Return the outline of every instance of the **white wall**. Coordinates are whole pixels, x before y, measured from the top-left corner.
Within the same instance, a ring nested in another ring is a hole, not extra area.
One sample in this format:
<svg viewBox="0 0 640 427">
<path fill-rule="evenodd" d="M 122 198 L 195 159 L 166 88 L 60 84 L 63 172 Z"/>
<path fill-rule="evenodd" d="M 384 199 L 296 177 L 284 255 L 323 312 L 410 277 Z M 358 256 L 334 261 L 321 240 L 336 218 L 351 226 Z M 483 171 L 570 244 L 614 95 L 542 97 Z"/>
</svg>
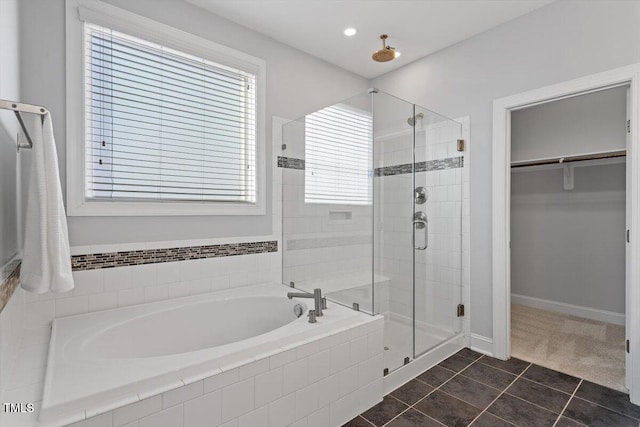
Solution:
<svg viewBox="0 0 640 427">
<path fill-rule="evenodd" d="M 267 64 L 266 112 L 267 120 L 267 159 L 271 159 L 271 116 L 275 115 L 288 118 L 296 118 L 308 112 L 363 91 L 369 86 L 367 80 L 275 41 L 180 0 L 107 0 L 111 4 L 264 59 Z M 20 2 L 20 49 L 30 54 L 21 55 L 22 78 L 21 85 L 23 101 L 46 105 L 52 113 L 63 185 L 66 179 L 65 114 L 65 47 L 64 0 L 29 0 Z M 70 241 L 72 245 L 90 245 L 133 242 L 177 240 L 223 237 L 267 235 L 272 231 L 271 215 L 235 217 L 215 216 L 171 217 L 69 217 Z M 271 189 L 267 186 L 267 212 L 271 212 Z M 271 180 L 271 165 L 267 162 L 267 179 Z"/>
<path fill-rule="evenodd" d="M 620 150 L 626 150 L 626 97 L 627 87 L 624 86 L 553 102 L 516 111 L 511 114 L 512 152 L 512 161 L 519 161 L 577 155 L 589 153 Z"/>
<path fill-rule="evenodd" d="M 512 173 L 511 234 L 511 253 L 512 293 L 551 301 L 625 314 L 625 163 L 616 164 L 581 167 L 576 167 L 574 176 L 575 188 L 568 191 L 563 189 L 563 169 Z"/>
<path fill-rule="evenodd" d="M 451 117 L 470 115 L 473 164 L 470 171 L 471 197 L 471 302 L 472 332 L 487 337 L 492 337 L 491 183 L 492 165 L 492 100 L 502 97 L 640 61 L 640 2 L 628 1 L 564 1 L 551 4 L 510 22 L 375 79 L 373 85 L 402 98 L 410 100 Z"/>
</svg>

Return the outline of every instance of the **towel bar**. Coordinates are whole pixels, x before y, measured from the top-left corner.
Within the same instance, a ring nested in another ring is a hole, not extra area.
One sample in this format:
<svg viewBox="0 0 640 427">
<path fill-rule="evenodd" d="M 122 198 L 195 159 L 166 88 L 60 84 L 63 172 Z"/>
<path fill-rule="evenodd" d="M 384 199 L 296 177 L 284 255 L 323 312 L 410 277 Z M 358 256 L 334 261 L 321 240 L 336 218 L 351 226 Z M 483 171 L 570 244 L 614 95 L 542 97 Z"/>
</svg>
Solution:
<svg viewBox="0 0 640 427">
<path fill-rule="evenodd" d="M 21 103 L 0 99 L 0 109 L 4 109 L 13 111 L 27 140 L 27 144 L 21 144 L 19 140 L 17 142 L 17 147 L 18 151 L 22 148 L 33 148 L 33 141 L 27 129 L 21 114 L 22 113 L 40 114 L 42 122 L 44 122 L 44 116 L 49 112 L 45 107 Z"/>
</svg>

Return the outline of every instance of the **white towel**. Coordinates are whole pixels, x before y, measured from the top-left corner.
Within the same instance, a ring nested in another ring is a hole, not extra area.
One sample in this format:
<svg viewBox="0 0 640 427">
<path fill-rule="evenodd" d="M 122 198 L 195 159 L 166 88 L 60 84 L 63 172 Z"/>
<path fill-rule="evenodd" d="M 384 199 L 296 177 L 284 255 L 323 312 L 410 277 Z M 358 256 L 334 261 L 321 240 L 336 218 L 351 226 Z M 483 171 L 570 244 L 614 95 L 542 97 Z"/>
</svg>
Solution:
<svg viewBox="0 0 640 427">
<path fill-rule="evenodd" d="M 72 274 L 66 217 L 61 190 L 57 156 L 50 113 L 46 114 L 43 123 L 40 115 L 29 115 L 33 121 L 29 127 L 31 137 L 33 142 L 30 178 L 25 225 L 25 235 L 23 255 L 20 277 L 21 286 L 26 290 L 36 293 L 55 292 L 64 292 L 73 289 L 74 285 Z"/>
</svg>

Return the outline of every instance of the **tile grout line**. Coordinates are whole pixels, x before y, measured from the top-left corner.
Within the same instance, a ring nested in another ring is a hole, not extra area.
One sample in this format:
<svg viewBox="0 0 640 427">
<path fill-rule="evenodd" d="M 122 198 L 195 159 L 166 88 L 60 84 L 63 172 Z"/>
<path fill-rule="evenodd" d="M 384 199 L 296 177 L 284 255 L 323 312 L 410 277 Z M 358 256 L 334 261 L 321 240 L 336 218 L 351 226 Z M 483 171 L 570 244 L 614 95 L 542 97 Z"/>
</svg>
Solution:
<svg viewBox="0 0 640 427">
<path fill-rule="evenodd" d="M 623 413 L 619 411 L 590 400 L 580 396 L 573 396 L 572 394 L 572 398 L 575 397 L 575 398 L 596 406 L 602 409 L 605 409 L 616 414 L 630 419 L 636 421 L 640 421 L 639 419 L 633 417 L 633 416 Z M 583 381 L 587 381 L 589 380 L 583 379 L 581 379 L 581 383 Z M 577 394 L 577 389 L 576 392 Z"/>
<path fill-rule="evenodd" d="M 413 407 L 409 405 L 408 407 L 403 410 L 398 414 L 388 421 L 382 425 L 383 427 L 387 425 L 406 412 Z M 407 405 L 407 403 L 391 395 L 391 393 L 390 393 L 386 396 L 388 396 L 406 405 Z"/>
<path fill-rule="evenodd" d="M 535 384 L 543 386 L 550 389 L 554 391 L 560 392 L 566 395 L 570 395 L 571 397 L 571 393 L 568 392 L 540 382 L 531 378 L 526 378 L 525 376 L 524 380 L 535 383 Z M 555 370 L 530 362 L 532 366 L 533 365 L 554 371 L 556 371 Z M 570 376 L 579 380 L 578 385 L 583 379 L 579 377 L 574 377 L 570 375 Z M 556 372 L 563 374 L 565 373 L 558 371 L 557 371 Z M 567 375 L 569 374 L 564 374 Z"/>
<path fill-rule="evenodd" d="M 383 427 L 389 425 L 390 423 L 398 418 L 407 412 L 412 409 L 443 426 L 445 427 L 447 426 L 443 424 L 433 418 L 427 414 L 424 413 L 420 411 L 412 405 L 410 405 L 407 403 L 389 394 L 388 396 L 408 406 L 407 408 L 402 411 L 397 415 L 383 425 Z M 418 401 L 418 402 L 422 400 L 431 394 L 431 393 L 436 390 L 434 389 Z"/>
<path fill-rule="evenodd" d="M 428 414 L 424 413 L 414 406 L 428 397 L 435 392 L 438 391 L 464 403 L 468 403 L 439 389 L 459 375 L 465 370 L 474 364 L 484 356 L 481 356 L 474 360 L 466 358 L 465 359 L 470 361 L 470 363 L 458 372 L 452 371 L 455 374 L 438 386 L 433 388 L 427 395 L 420 399 L 408 408 L 403 413 L 409 409 L 413 409 L 420 413 L 437 422 L 440 424 L 444 425 L 444 424 L 435 419 Z M 433 366 L 439 366 L 444 369 L 451 371 L 450 369 L 443 367 L 438 364 Z M 428 385 L 427 383 L 416 378 L 415 379 Z M 462 355 L 461 357 L 465 358 Z M 394 421 L 393 420 L 388 422 Z"/>
<path fill-rule="evenodd" d="M 376 427 L 375 424 L 372 423 L 361 414 L 356 417 L 357 418 L 361 418 L 368 424 L 374 427 Z"/>
<path fill-rule="evenodd" d="M 382 427 L 387 426 L 392 422 L 407 412 L 412 409 L 421 414 L 432 420 L 438 424 L 444 426 L 442 427 L 446 427 L 446 425 L 419 410 L 412 405 L 411 405 L 394 417 L 382 426 Z M 390 396 L 402 403 L 406 404 L 407 403 L 400 400 L 392 396 Z M 434 391 L 436 390 L 432 390 L 425 398 Z M 424 399 L 424 398 L 419 400 L 420 401 Z"/>
<path fill-rule="evenodd" d="M 548 412 L 550 412 L 553 414 L 558 414 L 558 413 L 548 408 L 542 406 L 536 403 L 519 396 L 514 395 L 510 393 L 509 393 L 505 390 L 504 394 L 506 394 L 509 396 L 531 405 L 539 408 Z M 571 395 L 569 399 L 570 401 L 571 397 Z M 568 396 L 568 393 L 564 393 L 567 394 Z"/>
<path fill-rule="evenodd" d="M 580 378 L 580 380 L 570 397 L 567 402 L 558 416 L 555 423 L 554 422 L 553 427 L 556 427 L 557 424 L 562 417 L 566 409 L 575 396 L 580 386 L 584 380 Z"/>
<path fill-rule="evenodd" d="M 518 375 L 513 372 L 509 371 L 506 370 L 489 364 L 481 362 L 478 362 L 485 366 L 490 367 L 497 370 L 513 375 Z M 531 362 L 522 361 L 528 364 L 531 364 Z M 484 355 L 483 358 L 485 357 Z M 523 359 L 518 359 L 521 360 Z"/>
<path fill-rule="evenodd" d="M 514 384 L 517 380 L 521 378 L 524 373 L 533 365 L 529 362 L 529 366 L 526 367 L 509 385 L 507 385 L 495 399 L 487 405 L 485 409 L 480 412 L 477 417 L 473 419 L 469 425 L 473 424 L 476 420 L 490 408 L 502 395 L 506 393 L 506 390 Z M 501 419 L 503 418 L 497 417 Z M 508 422 L 510 421 L 504 420 Z"/>
<path fill-rule="evenodd" d="M 437 364 L 425 371 L 426 372 L 434 367 L 438 366 L 443 369 L 453 372 L 452 376 L 437 387 L 433 387 L 432 385 L 425 382 L 421 380 L 416 377 L 411 380 L 414 379 L 428 386 L 432 387 L 432 390 L 428 393 L 422 398 L 417 401 L 412 405 L 409 405 L 405 402 L 395 397 L 390 393 L 387 395 L 408 406 L 407 408 L 383 425 L 387 425 L 406 412 L 410 409 L 413 409 L 422 414 L 444 426 L 444 425 L 427 414 L 424 413 L 417 408 L 416 409 L 414 405 L 425 399 L 438 390 L 444 385 L 460 374 L 463 371 L 475 363 L 484 356 L 481 356 L 474 360 L 472 360 L 462 356 L 461 357 L 471 362 L 461 370 L 457 372 Z"/>
</svg>

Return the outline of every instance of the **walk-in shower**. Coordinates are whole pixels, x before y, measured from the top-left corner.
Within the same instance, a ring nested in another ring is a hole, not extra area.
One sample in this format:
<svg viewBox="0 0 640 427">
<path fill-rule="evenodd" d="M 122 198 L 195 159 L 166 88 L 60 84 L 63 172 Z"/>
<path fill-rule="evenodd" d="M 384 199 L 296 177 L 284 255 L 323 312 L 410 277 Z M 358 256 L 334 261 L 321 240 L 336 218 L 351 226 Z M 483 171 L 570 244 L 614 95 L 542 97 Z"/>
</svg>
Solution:
<svg viewBox="0 0 640 427">
<path fill-rule="evenodd" d="M 463 153 L 457 151 L 462 124 L 382 92 L 373 90 L 319 110 L 284 125 L 282 152 L 278 161 L 283 170 L 283 282 L 307 292 L 319 287 L 328 299 L 368 313 L 383 314 L 385 318 L 384 367 L 391 372 L 462 332 L 458 309 L 462 299 L 462 185 Z"/>
</svg>

